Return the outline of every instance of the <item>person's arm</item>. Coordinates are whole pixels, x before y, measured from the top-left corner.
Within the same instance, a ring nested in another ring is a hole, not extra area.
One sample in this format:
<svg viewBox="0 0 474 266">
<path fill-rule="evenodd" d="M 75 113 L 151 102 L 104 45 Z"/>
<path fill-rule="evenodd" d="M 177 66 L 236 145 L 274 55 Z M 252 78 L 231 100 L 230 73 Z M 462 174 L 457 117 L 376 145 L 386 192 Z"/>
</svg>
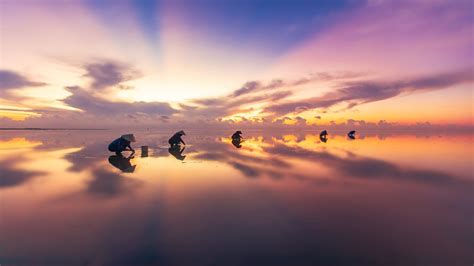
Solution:
<svg viewBox="0 0 474 266">
<path fill-rule="evenodd" d="M 180 141 L 185 145 L 186 145 L 184 141 L 180 138 Z"/>
<path fill-rule="evenodd" d="M 127 147 L 130 151 L 135 152 L 135 151 L 131 146 L 131 144 L 128 144 Z"/>
</svg>

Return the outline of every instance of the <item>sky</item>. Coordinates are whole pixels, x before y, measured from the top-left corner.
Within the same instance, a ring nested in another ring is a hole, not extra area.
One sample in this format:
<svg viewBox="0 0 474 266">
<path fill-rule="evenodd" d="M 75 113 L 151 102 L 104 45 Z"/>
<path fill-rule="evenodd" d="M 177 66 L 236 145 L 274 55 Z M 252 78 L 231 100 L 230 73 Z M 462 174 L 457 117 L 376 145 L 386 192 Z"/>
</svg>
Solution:
<svg viewBox="0 0 474 266">
<path fill-rule="evenodd" d="M 205 0 L 165 1 L 143 0 L 0 0 L 0 127 L 50 127 L 61 128 L 148 127 L 195 125 L 259 126 L 278 125 L 286 126 L 341 125 L 448 125 L 473 126 L 473 101 L 472 90 L 474 75 L 473 39 L 474 13 L 473 2 L 469 0 L 442 1 L 438 0 L 389 1 L 381 0 Z"/>
</svg>

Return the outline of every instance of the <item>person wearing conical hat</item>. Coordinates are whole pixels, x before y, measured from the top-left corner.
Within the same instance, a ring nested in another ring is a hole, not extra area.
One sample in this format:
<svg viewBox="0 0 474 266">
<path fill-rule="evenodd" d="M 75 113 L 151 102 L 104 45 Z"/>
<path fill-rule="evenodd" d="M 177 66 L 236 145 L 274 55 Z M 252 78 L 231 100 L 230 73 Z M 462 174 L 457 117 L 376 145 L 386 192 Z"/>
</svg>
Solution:
<svg viewBox="0 0 474 266">
<path fill-rule="evenodd" d="M 355 139 L 355 136 L 356 132 L 357 131 L 353 130 L 349 132 L 348 132 L 347 136 L 351 139 Z"/>
<path fill-rule="evenodd" d="M 327 142 L 328 138 L 328 134 L 327 130 L 323 130 L 322 132 L 321 130 L 320 137 L 319 135 L 321 141 L 325 143 Z"/>
<path fill-rule="evenodd" d="M 132 151 L 134 154 L 135 150 L 131 147 L 131 142 L 136 142 L 135 138 L 133 134 L 125 134 L 115 140 L 109 144 L 108 149 L 109 151 L 114 152 L 118 155 L 123 151 Z"/>
<path fill-rule="evenodd" d="M 241 131 L 237 131 L 231 136 L 232 140 L 232 144 L 237 148 L 241 148 L 242 147 L 241 143 L 243 142 L 242 132 Z"/>
<path fill-rule="evenodd" d="M 239 131 L 237 131 L 231 136 L 232 140 L 241 140 L 244 138 L 240 135 L 242 135 L 242 133 L 239 129 Z"/>
<path fill-rule="evenodd" d="M 184 141 L 183 141 L 181 137 L 184 135 L 186 135 L 184 131 L 182 130 L 176 133 L 170 138 L 168 142 L 171 146 L 180 145 L 182 143 L 184 145 L 186 145 Z"/>
<path fill-rule="evenodd" d="M 320 132 L 320 136 L 327 136 L 328 134 L 327 130 L 324 130 Z"/>
</svg>

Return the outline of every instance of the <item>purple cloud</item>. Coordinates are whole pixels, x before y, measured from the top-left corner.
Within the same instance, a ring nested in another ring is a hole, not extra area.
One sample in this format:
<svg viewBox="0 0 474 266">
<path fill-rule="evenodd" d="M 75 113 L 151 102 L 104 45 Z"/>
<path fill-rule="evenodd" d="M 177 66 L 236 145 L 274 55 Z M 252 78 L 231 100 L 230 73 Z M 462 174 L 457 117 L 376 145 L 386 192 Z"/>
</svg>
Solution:
<svg viewBox="0 0 474 266">
<path fill-rule="evenodd" d="M 20 74 L 13 71 L 7 70 L 0 70 L 0 97 L 13 97 L 10 93 L 11 90 L 23 88 L 28 87 L 37 87 L 47 85 L 47 84 L 43 82 L 31 81 L 26 77 Z"/>
<path fill-rule="evenodd" d="M 442 89 L 459 84 L 473 82 L 474 78 L 471 69 L 430 76 L 420 77 L 412 79 L 387 82 L 373 81 L 365 81 L 347 82 L 334 92 L 328 93 L 320 97 L 316 97 L 269 106 L 264 110 L 277 115 L 283 115 L 291 113 L 298 113 L 307 110 L 319 108 L 327 108 L 339 103 L 348 103 L 350 108 L 360 104 L 382 100 L 394 97 L 406 92 L 412 92 L 417 91 Z"/>
<path fill-rule="evenodd" d="M 273 104 L 292 96 L 294 87 L 318 81 L 346 80 L 362 76 L 363 74 L 351 72 L 319 72 L 303 78 L 292 80 L 275 79 L 267 83 L 259 81 L 251 81 L 247 82 L 241 87 L 235 90 L 226 96 L 211 98 L 195 99 L 186 104 L 181 104 L 182 112 L 188 117 L 204 117 L 212 119 L 216 119 L 236 113 L 255 110 L 251 107 L 243 108 L 245 106 L 258 103 Z M 306 107 L 300 106 L 301 111 Z"/>
<path fill-rule="evenodd" d="M 91 87 L 95 89 L 102 89 L 118 85 L 123 82 L 136 78 L 138 76 L 138 72 L 134 70 L 129 66 L 125 64 L 121 64 L 116 62 L 103 62 L 99 63 L 94 63 L 86 64 L 84 68 L 85 68 L 86 72 L 85 76 L 91 78 L 92 82 Z M 118 87 L 121 89 L 130 89 L 130 87 L 122 85 Z"/>
<path fill-rule="evenodd" d="M 0 89 L 3 90 L 13 89 L 26 87 L 30 87 L 43 86 L 48 84 L 41 82 L 31 81 L 27 78 L 13 71 L 5 70 L 0 70 Z"/>
<path fill-rule="evenodd" d="M 155 116 L 171 115 L 177 112 L 176 110 L 171 107 L 168 103 L 160 102 L 115 102 L 102 99 L 93 95 L 89 91 L 77 86 L 72 86 L 65 89 L 72 94 L 63 100 L 64 103 L 72 107 L 80 109 L 87 113 L 102 116 L 131 115 L 136 114 L 143 115 L 157 115 Z"/>
<path fill-rule="evenodd" d="M 236 90 L 229 95 L 232 97 L 238 97 L 244 95 L 258 92 L 262 91 L 271 90 L 277 89 L 285 87 L 291 87 L 298 86 L 318 81 L 325 81 L 347 79 L 358 77 L 363 74 L 351 72 L 337 72 L 333 73 L 327 72 L 319 72 L 310 75 L 309 77 L 306 77 L 295 80 L 289 80 L 275 79 L 267 84 L 263 84 L 262 82 L 258 81 L 251 81 L 247 82 L 240 88 Z"/>
</svg>

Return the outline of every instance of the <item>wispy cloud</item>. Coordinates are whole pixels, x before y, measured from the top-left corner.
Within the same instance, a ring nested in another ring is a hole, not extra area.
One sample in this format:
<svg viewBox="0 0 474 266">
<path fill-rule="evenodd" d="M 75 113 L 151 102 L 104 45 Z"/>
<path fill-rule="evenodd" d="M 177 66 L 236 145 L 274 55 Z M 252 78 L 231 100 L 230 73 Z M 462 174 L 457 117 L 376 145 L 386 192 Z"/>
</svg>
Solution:
<svg viewBox="0 0 474 266">
<path fill-rule="evenodd" d="M 113 62 L 109 60 L 104 60 L 106 61 L 89 63 L 84 65 L 84 70 L 88 73 L 84 76 L 91 78 L 92 82 L 89 87 L 85 88 L 78 86 L 69 86 L 64 89 L 72 94 L 61 100 L 65 105 L 82 110 L 85 113 L 92 116 L 104 118 L 120 117 L 135 120 L 139 117 L 146 117 L 159 119 L 160 121 L 167 120 L 162 117 L 168 117 L 178 112 L 168 104 L 170 103 L 153 101 L 149 102 L 139 101 L 130 102 L 109 100 L 110 96 L 110 91 L 103 90 L 114 87 L 120 89 L 126 88 L 124 82 L 138 77 L 139 71 L 127 64 L 119 62 Z"/>
<path fill-rule="evenodd" d="M 43 82 L 33 81 L 21 74 L 14 71 L 6 70 L 0 70 L 0 97 L 14 97 L 11 93 L 12 90 L 19 89 L 27 87 L 36 87 L 48 85 Z"/>
<path fill-rule="evenodd" d="M 47 84 L 43 82 L 40 82 L 32 81 L 25 77 L 20 74 L 13 71 L 5 70 L 0 70 L 0 89 L 4 90 L 20 88 L 26 87 L 30 87 L 43 86 Z"/>
<path fill-rule="evenodd" d="M 140 114 L 161 116 L 162 115 L 171 115 L 177 112 L 176 110 L 171 107 L 168 103 L 160 102 L 119 102 L 106 100 L 100 97 L 92 95 L 91 92 L 77 86 L 66 87 L 65 89 L 72 94 L 62 101 L 69 106 L 83 110 L 84 112 L 98 116 L 111 116 Z"/>
<path fill-rule="evenodd" d="M 92 80 L 91 87 L 95 89 L 103 89 L 118 85 L 122 83 L 139 77 L 140 73 L 132 68 L 127 64 L 110 61 L 103 62 L 89 63 L 84 66 L 86 72 L 85 76 Z M 119 88 L 127 88 L 123 86 Z"/>
<path fill-rule="evenodd" d="M 347 72 L 319 72 L 308 75 L 309 76 L 294 80 L 275 79 L 266 84 L 262 82 L 258 81 L 251 81 L 247 82 L 240 88 L 231 93 L 232 94 L 228 96 L 237 97 L 244 95 L 258 92 L 262 91 L 278 89 L 286 87 L 293 87 L 307 84 L 319 81 L 327 81 L 347 79 L 359 77 L 364 75 L 363 73 Z"/>
<path fill-rule="evenodd" d="M 297 79 L 274 79 L 268 82 L 260 81 L 249 81 L 244 84 L 227 95 L 219 97 L 194 99 L 185 104 L 181 104 L 183 115 L 191 117 L 205 117 L 211 119 L 221 118 L 227 116 L 242 112 L 253 111 L 252 105 L 258 104 L 262 104 L 266 106 L 272 105 L 289 98 L 294 95 L 294 91 L 300 86 L 317 82 L 328 81 L 332 81 L 349 80 L 363 76 L 365 74 L 352 72 L 319 72 Z"/>
<path fill-rule="evenodd" d="M 90 117 L 97 117 L 101 119 L 120 117 L 138 124 L 142 121 L 152 119 L 158 122 L 172 123 L 178 120 L 184 122 L 206 121 L 210 123 L 219 123 L 222 118 L 242 113 L 260 111 L 258 122 L 273 123 L 281 126 L 287 122 L 293 125 L 307 125 L 307 120 L 303 117 L 295 115 L 308 110 L 326 109 L 338 104 L 346 104 L 348 109 L 361 104 L 383 100 L 399 96 L 401 94 L 442 89 L 473 81 L 472 69 L 465 69 L 457 71 L 390 81 L 363 79 L 364 75 L 355 73 L 320 73 L 294 80 L 275 79 L 267 83 L 260 81 L 250 81 L 225 96 L 210 98 L 201 98 L 178 104 L 179 108 L 172 107 L 169 103 L 154 101 L 150 102 L 138 101 L 132 102 L 109 100 L 109 92 L 102 89 L 113 87 L 119 87 L 132 76 L 127 74 L 134 67 L 124 67 L 121 63 L 98 63 L 86 64 L 85 69 L 94 80 L 90 87 L 70 86 L 64 89 L 71 94 L 60 101 L 68 106 L 81 110 Z M 331 81 L 334 90 L 320 96 L 292 100 L 302 84 L 310 84 L 319 81 Z M 67 111 L 60 115 L 77 119 L 76 111 Z M 49 114 L 53 110 L 46 109 L 37 111 L 44 114 Z M 26 84 L 38 85 L 42 84 L 24 79 Z M 239 116 L 242 122 L 251 123 L 246 117 Z M 101 77 L 107 73 L 111 73 L 112 77 Z M 319 121 L 322 116 L 315 116 Z M 44 118 L 52 117 L 48 115 Z"/>
<path fill-rule="evenodd" d="M 389 81 L 373 81 L 369 80 L 363 81 L 347 82 L 340 85 L 335 92 L 330 92 L 320 97 L 309 98 L 273 105 L 266 107 L 265 111 L 278 115 L 285 115 L 291 113 L 297 113 L 311 109 L 322 108 L 327 108 L 340 103 L 347 103 L 349 108 L 360 104 L 383 100 L 395 97 L 403 93 L 409 93 L 417 91 L 426 91 L 442 89 L 463 83 L 474 82 L 474 76 L 471 69 L 467 69 L 454 72 L 444 73 L 437 75 L 424 76 L 405 80 Z"/>
</svg>

